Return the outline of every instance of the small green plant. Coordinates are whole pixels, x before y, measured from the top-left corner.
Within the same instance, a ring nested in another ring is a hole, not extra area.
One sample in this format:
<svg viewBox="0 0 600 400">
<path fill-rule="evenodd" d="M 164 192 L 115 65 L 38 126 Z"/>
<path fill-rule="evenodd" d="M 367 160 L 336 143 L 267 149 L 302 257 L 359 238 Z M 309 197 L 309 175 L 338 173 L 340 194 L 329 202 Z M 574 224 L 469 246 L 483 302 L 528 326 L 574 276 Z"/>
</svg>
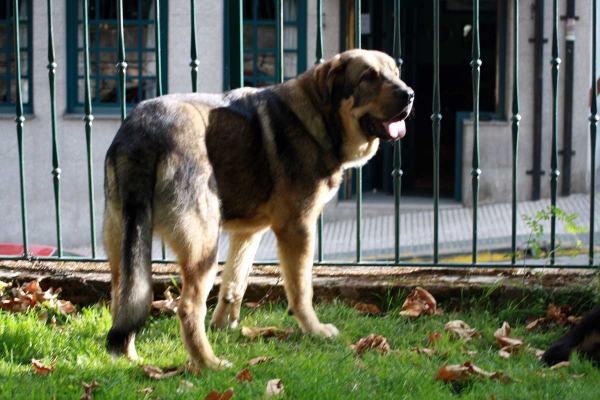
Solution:
<svg viewBox="0 0 600 400">
<path fill-rule="evenodd" d="M 522 218 L 525 223 L 530 229 L 529 237 L 526 243 L 527 247 L 523 252 L 517 252 L 516 256 L 525 260 L 529 251 L 534 259 L 540 259 L 544 258 L 549 261 L 551 255 L 569 256 L 574 257 L 582 253 L 582 242 L 578 235 L 588 232 L 587 227 L 577 224 L 578 213 L 568 214 L 560 208 L 553 206 L 549 206 L 548 208 L 540 210 L 533 217 L 523 214 Z M 555 215 L 557 222 L 562 223 L 566 232 L 574 236 L 576 246 L 566 249 L 559 240 L 556 247 L 552 252 L 548 249 L 543 237 L 545 231 L 544 222 L 549 221 Z M 513 257 L 513 252 L 504 257 Z"/>
</svg>

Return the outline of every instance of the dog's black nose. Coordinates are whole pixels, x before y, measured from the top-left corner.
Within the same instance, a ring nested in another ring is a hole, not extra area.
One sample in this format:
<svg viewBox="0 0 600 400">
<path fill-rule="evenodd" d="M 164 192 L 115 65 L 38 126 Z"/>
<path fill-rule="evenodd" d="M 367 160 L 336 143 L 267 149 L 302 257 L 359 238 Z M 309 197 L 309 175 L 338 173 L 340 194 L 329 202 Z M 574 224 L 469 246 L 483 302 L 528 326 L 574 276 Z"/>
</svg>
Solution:
<svg viewBox="0 0 600 400">
<path fill-rule="evenodd" d="M 415 95 L 414 91 L 410 88 L 405 91 L 405 95 L 408 103 L 409 103 L 413 102 Z"/>
</svg>

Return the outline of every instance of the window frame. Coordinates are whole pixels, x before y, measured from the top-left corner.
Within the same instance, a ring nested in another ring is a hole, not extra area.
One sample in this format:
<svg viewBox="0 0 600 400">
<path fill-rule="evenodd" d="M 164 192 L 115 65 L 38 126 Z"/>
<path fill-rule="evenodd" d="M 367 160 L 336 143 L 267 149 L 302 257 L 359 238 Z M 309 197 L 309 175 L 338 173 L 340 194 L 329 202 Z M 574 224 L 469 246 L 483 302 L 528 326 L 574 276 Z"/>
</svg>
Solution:
<svg viewBox="0 0 600 400">
<path fill-rule="evenodd" d="M 283 49 L 284 53 L 296 53 L 298 57 L 296 75 L 285 77 L 286 80 L 294 77 L 307 70 L 307 33 L 308 29 L 307 18 L 307 0 L 297 0 L 297 18 L 295 22 L 288 22 L 284 21 L 284 26 L 297 26 L 297 45 L 296 50 Z M 230 60 L 230 27 L 229 0 L 225 0 L 224 7 L 224 70 L 223 89 L 227 90 L 231 89 L 230 82 L 231 75 Z M 270 49 L 259 49 L 256 47 L 257 39 L 257 35 L 253 34 L 253 46 L 252 50 L 244 49 L 243 54 L 252 53 L 254 59 L 253 66 L 253 70 L 257 71 L 256 62 L 256 55 L 259 53 L 270 53 L 275 54 L 275 66 L 279 65 L 279 55 L 276 48 Z M 242 19 L 242 37 L 243 35 L 243 25 L 253 25 L 255 34 L 259 26 L 274 26 L 277 34 L 277 24 L 276 20 L 254 20 Z M 267 78 L 267 81 L 273 81 L 273 84 L 277 83 L 277 72 L 273 78 Z M 253 8 L 256 8 L 255 0 L 245 0 L 253 2 Z M 258 78 L 249 79 L 255 82 Z M 256 14 L 256 10 L 253 10 L 253 14 Z M 247 78 L 244 75 L 244 82 Z"/>
<path fill-rule="evenodd" d="M 24 114 L 33 114 L 34 99 L 33 94 L 33 26 L 32 22 L 33 18 L 32 8 L 33 4 L 33 0 L 24 0 L 27 5 L 27 19 L 19 21 L 19 24 L 27 24 L 27 46 L 24 47 L 21 39 L 21 54 L 27 52 L 27 74 L 23 73 L 23 64 L 21 64 L 21 80 L 27 79 L 29 83 L 27 89 L 28 101 L 23 103 L 23 110 Z M 11 62 L 14 57 L 14 36 L 11 44 L 7 43 L 7 47 L 0 48 L 0 52 L 4 52 L 7 56 L 7 73 L 4 75 L 0 75 L 0 79 L 7 81 L 7 90 L 10 94 L 10 84 L 16 77 L 10 71 L 10 66 Z M 16 110 L 16 101 L 13 101 L 12 97 L 15 97 L 11 94 L 11 102 L 0 102 L 0 115 L 15 114 Z M 9 18 L 8 20 L 1 20 L 0 24 L 10 27 L 11 31 L 13 30 L 13 24 Z M 10 4 L 12 8 L 12 1 Z"/>
<path fill-rule="evenodd" d="M 67 23 L 66 32 L 67 38 L 66 42 L 67 46 L 67 114 L 80 114 L 85 112 L 85 99 L 78 99 L 78 82 L 81 78 L 78 72 L 78 55 L 82 50 L 78 45 L 78 28 L 81 21 L 78 17 L 81 2 L 77 0 L 66 0 Z M 161 66 L 163 95 L 168 92 L 168 1 L 162 0 L 160 6 L 161 30 L 160 34 L 161 44 Z M 104 103 L 92 100 L 93 115 L 118 115 L 120 111 L 120 101 L 113 103 Z M 126 53 L 136 53 L 140 63 L 141 54 L 145 52 L 155 52 L 155 48 L 136 47 L 138 48 L 126 48 Z M 97 70 L 95 66 L 90 65 L 90 81 L 96 79 L 96 88 L 103 77 L 112 77 L 112 75 L 104 75 L 96 74 Z M 102 48 L 102 50 L 91 50 L 96 46 L 90 42 L 90 54 L 95 51 L 97 61 L 101 51 L 117 53 L 117 42 L 114 47 Z M 146 19 L 125 20 L 123 25 L 147 25 L 150 20 Z M 117 81 L 117 89 L 120 93 L 117 68 L 115 65 L 114 76 Z M 139 103 L 127 103 L 126 108 L 128 112 Z M 126 80 L 135 79 L 141 79 L 138 75 L 126 75 Z M 89 25 L 98 24 L 97 19 L 89 17 Z M 154 78 L 141 78 L 145 80 Z M 116 24 L 119 20 L 114 20 Z"/>
</svg>

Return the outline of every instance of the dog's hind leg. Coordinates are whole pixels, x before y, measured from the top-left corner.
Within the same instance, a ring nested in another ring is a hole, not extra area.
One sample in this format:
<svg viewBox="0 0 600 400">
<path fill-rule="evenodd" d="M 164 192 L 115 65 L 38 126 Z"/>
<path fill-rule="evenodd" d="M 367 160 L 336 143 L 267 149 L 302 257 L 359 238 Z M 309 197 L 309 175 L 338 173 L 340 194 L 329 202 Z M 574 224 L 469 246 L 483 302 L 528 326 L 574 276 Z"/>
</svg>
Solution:
<svg viewBox="0 0 600 400">
<path fill-rule="evenodd" d="M 314 251 L 315 229 L 315 224 L 300 222 L 288 221 L 281 227 L 273 228 L 277 238 L 278 250 L 290 314 L 294 315 L 303 332 L 326 337 L 337 336 L 339 332 L 336 327 L 331 324 L 322 324 L 317 317 L 312 304 L 313 291 L 312 284 L 312 271 Z"/>
<path fill-rule="evenodd" d="M 231 363 L 216 357 L 207 338 L 205 326 L 205 319 L 207 311 L 206 300 L 213 285 L 217 269 L 218 240 L 220 231 L 219 202 L 215 194 L 209 193 L 205 195 L 201 194 L 203 207 L 179 211 L 170 229 L 161 228 L 161 232 L 177 255 L 181 270 L 183 287 L 177 313 L 180 321 L 180 333 L 184 344 L 192 361 L 198 366 L 216 369 L 229 367 Z"/>
<path fill-rule="evenodd" d="M 254 232 L 236 232 L 234 231 L 230 233 L 230 244 L 228 256 L 221 276 L 222 280 L 219 295 L 219 299 L 209 326 L 221 329 L 228 327 L 233 328 L 237 327 L 239 318 L 242 300 L 248 284 L 248 280 L 254 258 L 264 231 Z"/>
</svg>

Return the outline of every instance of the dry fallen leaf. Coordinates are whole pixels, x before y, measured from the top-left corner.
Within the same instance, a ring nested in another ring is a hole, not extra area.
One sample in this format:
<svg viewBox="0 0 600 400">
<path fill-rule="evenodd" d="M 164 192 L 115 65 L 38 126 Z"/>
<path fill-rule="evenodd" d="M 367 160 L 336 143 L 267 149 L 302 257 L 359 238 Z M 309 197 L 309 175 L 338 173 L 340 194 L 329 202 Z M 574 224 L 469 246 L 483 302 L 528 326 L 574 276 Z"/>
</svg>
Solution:
<svg viewBox="0 0 600 400">
<path fill-rule="evenodd" d="M 148 395 L 154 392 L 155 391 L 155 387 L 145 387 L 145 388 L 138 390 L 137 393 L 145 394 Z"/>
<path fill-rule="evenodd" d="M 441 341 L 443 337 L 442 338 L 442 334 L 436 332 L 432 332 L 428 334 L 428 337 L 427 346 L 431 345 L 434 349 L 436 343 Z"/>
<path fill-rule="evenodd" d="M 253 378 L 248 368 L 245 368 L 236 375 L 235 378 L 238 382 L 252 382 Z"/>
<path fill-rule="evenodd" d="M 454 381 L 463 381 L 468 380 L 475 376 L 483 376 L 488 378 L 497 380 L 503 383 L 508 383 L 512 380 L 509 377 L 505 376 L 503 372 L 499 371 L 492 373 L 485 371 L 468 361 L 463 364 L 457 364 L 448 366 L 445 362 L 436 374 L 436 377 L 441 380 L 453 382 Z"/>
<path fill-rule="evenodd" d="M 266 389 L 266 397 L 269 398 L 276 396 L 277 396 L 282 393 L 284 388 L 281 382 L 281 379 L 272 379 L 267 382 Z"/>
<path fill-rule="evenodd" d="M 39 285 L 39 280 L 35 280 L 30 282 L 26 285 L 21 287 L 22 291 L 28 294 L 33 295 L 38 292 L 43 292 L 40 286 Z"/>
<path fill-rule="evenodd" d="M 425 313 L 430 314 L 442 314 L 442 309 L 437 307 L 435 298 L 427 291 L 420 287 L 416 287 L 409 295 L 402 306 L 402 310 L 399 314 L 403 316 L 407 316 L 415 318 Z"/>
<path fill-rule="evenodd" d="M 163 312 L 174 314 L 177 312 L 177 308 L 179 304 L 180 298 L 175 298 L 170 290 L 173 289 L 173 286 L 169 286 L 164 292 L 165 300 L 158 300 L 152 302 L 152 308 L 157 310 Z"/>
<path fill-rule="evenodd" d="M 470 341 L 473 338 L 480 338 L 482 334 L 478 332 L 463 321 L 459 320 L 454 320 L 449 322 L 445 325 L 444 330 L 450 333 L 450 335 L 454 338 L 460 339 L 461 338 L 466 342 Z"/>
<path fill-rule="evenodd" d="M 260 304 L 259 302 L 245 302 L 244 305 L 245 307 L 253 309 L 257 308 L 261 305 Z"/>
<path fill-rule="evenodd" d="M 188 392 L 192 389 L 194 385 L 190 382 L 183 380 L 181 380 L 180 384 L 176 390 L 176 393 L 179 394 L 183 393 Z"/>
<path fill-rule="evenodd" d="M 272 326 L 270 327 L 249 327 L 243 326 L 241 330 L 242 335 L 247 337 L 251 339 L 255 339 L 259 337 L 277 337 L 283 339 L 289 334 L 293 333 L 293 328 L 283 329 Z"/>
<path fill-rule="evenodd" d="M 250 360 L 248 362 L 249 365 L 255 365 L 272 360 L 273 358 L 274 357 L 260 356 L 262 357 L 257 357 Z"/>
<path fill-rule="evenodd" d="M 205 400 L 228 400 L 232 398 L 233 396 L 234 388 L 232 387 L 222 393 L 217 392 L 214 390 L 205 397 Z"/>
<path fill-rule="evenodd" d="M 556 370 L 561 368 L 565 368 L 570 366 L 570 362 L 568 361 L 562 361 L 564 362 L 560 362 L 549 368 L 551 370 Z"/>
<path fill-rule="evenodd" d="M 140 367 L 151 379 L 159 380 L 177 375 L 183 374 L 185 368 L 171 367 L 163 369 L 150 365 L 140 365 Z"/>
<path fill-rule="evenodd" d="M 390 347 L 388 343 L 386 338 L 380 335 L 371 334 L 366 337 L 361 339 L 355 344 L 349 347 L 355 351 L 356 355 L 360 355 L 368 350 L 377 350 L 384 355 L 390 351 Z"/>
<path fill-rule="evenodd" d="M 583 378 L 587 375 L 584 373 L 583 373 L 579 375 L 572 375 L 573 380 L 574 379 L 578 379 Z"/>
<path fill-rule="evenodd" d="M 201 375 L 202 373 L 202 371 L 193 364 L 189 362 L 184 365 L 184 370 L 185 372 L 189 372 L 195 375 Z"/>
<path fill-rule="evenodd" d="M 411 352 L 412 351 L 418 354 L 427 355 L 425 356 L 432 357 L 435 353 L 436 351 L 432 349 L 426 348 L 418 348 L 414 347 L 416 348 L 411 348 Z"/>
<path fill-rule="evenodd" d="M 561 326 L 569 323 L 573 325 L 577 325 L 582 318 L 582 316 L 567 316 L 571 311 L 571 307 L 567 304 L 560 307 L 554 304 L 550 304 L 545 317 L 531 320 L 528 319 L 528 324 L 525 330 L 529 331 L 538 327 L 542 325 L 545 325 L 553 322 Z"/>
<path fill-rule="evenodd" d="M 93 400 L 92 390 L 95 388 L 100 386 L 100 384 L 95 380 L 94 380 L 89 384 L 85 383 L 87 382 L 81 381 L 81 383 L 84 388 L 84 393 L 80 398 L 80 400 Z"/>
<path fill-rule="evenodd" d="M 501 348 L 499 354 L 504 358 L 509 358 L 511 352 L 517 353 L 522 348 L 523 344 L 522 338 L 514 338 L 510 337 L 511 332 L 511 328 L 509 324 L 505 321 L 500 329 L 497 330 L 494 334 L 498 344 Z"/>
<path fill-rule="evenodd" d="M 51 372 L 54 372 L 56 369 L 54 365 L 56 361 L 58 356 L 55 356 L 51 361 L 50 365 L 47 365 L 43 364 L 41 360 L 39 360 L 32 358 L 32 360 L 31 360 L 34 370 L 37 374 L 47 374 Z"/>
<path fill-rule="evenodd" d="M 375 315 L 381 315 L 382 313 L 378 307 L 376 305 L 368 303 L 363 303 L 359 302 L 354 305 L 354 309 L 360 314 Z"/>
</svg>

